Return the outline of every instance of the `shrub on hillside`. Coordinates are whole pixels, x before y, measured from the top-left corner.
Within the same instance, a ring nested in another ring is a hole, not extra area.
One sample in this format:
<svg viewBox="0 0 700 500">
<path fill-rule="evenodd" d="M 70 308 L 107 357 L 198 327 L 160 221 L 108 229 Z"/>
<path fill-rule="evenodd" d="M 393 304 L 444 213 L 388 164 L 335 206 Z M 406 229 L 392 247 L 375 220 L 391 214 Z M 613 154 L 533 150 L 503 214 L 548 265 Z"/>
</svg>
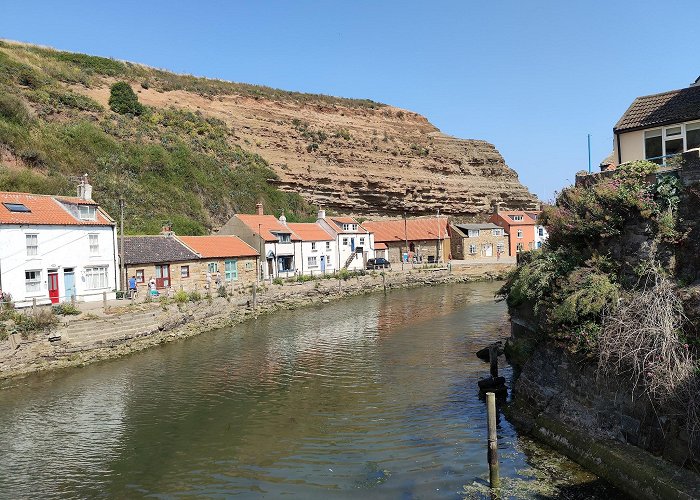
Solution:
<svg viewBox="0 0 700 500">
<path fill-rule="evenodd" d="M 111 110 L 120 114 L 141 115 L 144 111 L 144 107 L 139 103 L 138 98 L 129 84 L 125 82 L 117 82 L 111 86 L 110 92 L 109 105 Z"/>
<path fill-rule="evenodd" d="M 29 121 L 30 117 L 28 110 L 23 101 L 14 95 L 4 93 L 0 95 L 0 118 L 19 124 L 25 124 Z"/>
</svg>

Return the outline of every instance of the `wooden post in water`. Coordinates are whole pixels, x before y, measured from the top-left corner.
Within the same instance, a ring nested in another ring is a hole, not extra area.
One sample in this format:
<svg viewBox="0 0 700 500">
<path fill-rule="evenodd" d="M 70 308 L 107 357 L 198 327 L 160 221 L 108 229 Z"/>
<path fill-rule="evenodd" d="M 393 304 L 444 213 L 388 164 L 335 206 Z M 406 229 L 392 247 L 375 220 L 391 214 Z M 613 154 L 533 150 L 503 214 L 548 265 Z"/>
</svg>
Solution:
<svg viewBox="0 0 700 500">
<path fill-rule="evenodd" d="M 498 488 L 500 484 L 497 445 L 496 411 L 495 393 L 493 392 L 486 393 L 487 409 L 488 431 L 488 449 L 487 456 L 489 467 L 489 479 L 491 488 L 494 489 Z"/>
<path fill-rule="evenodd" d="M 498 347 L 492 344 L 489 347 L 490 375 L 495 379 L 498 375 Z"/>
<path fill-rule="evenodd" d="M 254 317 L 256 317 L 256 313 L 257 293 L 257 287 L 256 283 L 253 283 L 252 294 L 253 309 Z"/>
</svg>

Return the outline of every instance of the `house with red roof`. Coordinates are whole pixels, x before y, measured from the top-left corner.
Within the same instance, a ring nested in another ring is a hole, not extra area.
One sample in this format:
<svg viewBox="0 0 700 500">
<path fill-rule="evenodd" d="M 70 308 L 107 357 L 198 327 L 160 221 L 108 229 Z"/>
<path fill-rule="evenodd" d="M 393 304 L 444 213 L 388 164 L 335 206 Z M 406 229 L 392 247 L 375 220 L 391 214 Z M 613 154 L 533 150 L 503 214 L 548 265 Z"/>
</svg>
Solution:
<svg viewBox="0 0 700 500">
<path fill-rule="evenodd" d="M 274 215 L 264 214 L 262 203 L 257 203 L 257 214 L 235 214 L 219 231 L 220 235 L 235 235 L 260 253 L 260 261 L 259 272 L 262 279 L 281 277 L 283 278 L 295 276 L 300 265 L 301 245 L 301 240 L 288 226 L 284 214 L 278 220 Z"/>
<path fill-rule="evenodd" d="M 116 226 L 113 220 L 92 198 L 92 187 L 85 176 L 78 187 L 78 197 L 70 197 L 8 192 L 0 192 L 0 288 L 3 293 L 9 293 L 16 306 L 21 307 L 36 304 L 54 304 L 73 299 L 80 301 L 91 301 L 102 300 L 105 291 L 110 299 L 115 297 L 115 291 L 121 287 L 118 267 Z"/>
<path fill-rule="evenodd" d="M 367 259 L 375 257 L 374 250 L 374 238 L 372 233 L 354 218 L 345 216 L 327 216 L 325 210 L 321 209 L 318 214 L 317 223 L 334 237 L 337 250 L 335 267 L 339 270 L 343 269 L 354 270 L 365 270 Z"/>
<path fill-rule="evenodd" d="M 382 244 L 386 246 L 389 262 L 396 263 L 403 261 L 408 262 L 436 262 L 443 261 L 449 258 L 450 248 L 450 237 L 448 229 L 448 219 L 444 217 L 418 218 L 368 221 L 363 222 L 363 226 L 374 234 L 375 245 Z"/>
<path fill-rule="evenodd" d="M 210 275 L 213 281 L 223 285 L 234 284 L 251 284 L 256 281 L 259 254 L 257 250 L 236 236 L 232 235 L 212 235 L 208 236 L 177 236 L 179 240 L 199 255 L 200 259 L 197 266 L 190 270 L 192 276 L 206 283 Z"/>
<path fill-rule="evenodd" d="M 546 230 L 538 221 L 541 211 L 501 210 L 497 205 L 488 221 L 503 228 L 509 236 L 509 255 L 514 256 L 521 252 L 533 250 L 541 247 L 547 237 Z"/>
<path fill-rule="evenodd" d="M 288 227 L 298 236 L 301 242 L 299 246 L 300 254 L 297 256 L 298 268 L 299 273 L 310 275 L 332 273 L 337 269 L 337 239 L 317 222 L 313 223 L 288 223 Z"/>
</svg>

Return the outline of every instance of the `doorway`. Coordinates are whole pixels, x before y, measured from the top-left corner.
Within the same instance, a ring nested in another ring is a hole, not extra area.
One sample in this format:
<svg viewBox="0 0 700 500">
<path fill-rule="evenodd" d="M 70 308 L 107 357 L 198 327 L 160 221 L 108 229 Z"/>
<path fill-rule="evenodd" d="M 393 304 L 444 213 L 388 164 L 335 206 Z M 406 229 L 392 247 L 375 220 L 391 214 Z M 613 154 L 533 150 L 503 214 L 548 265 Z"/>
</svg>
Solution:
<svg viewBox="0 0 700 500">
<path fill-rule="evenodd" d="M 321 256 L 320 259 L 320 264 L 321 272 L 325 273 L 326 267 L 325 256 Z"/>
<path fill-rule="evenodd" d="M 57 304 L 59 301 L 59 287 L 58 272 L 49 270 L 48 275 L 48 285 L 49 297 L 52 304 Z"/>
<path fill-rule="evenodd" d="M 484 248 L 483 246 L 484 252 L 484 256 L 487 257 L 492 257 L 493 255 L 493 248 L 492 244 L 484 244 Z"/>
<path fill-rule="evenodd" d="M 170 284 L 170 266 L 166 264 L 167 265 L 156 265 L 155 267 L 156 277 L 155 275 L 156 283 L 156 288 L 167 288 Z"/>
<path fill-rule="evenodd" d="M 70 300 L 76 296 L 74 271 L 73 268 L 65 268 L 64 271 L 64 280 L 65 294 L 66 300 Z"/>
</svg>

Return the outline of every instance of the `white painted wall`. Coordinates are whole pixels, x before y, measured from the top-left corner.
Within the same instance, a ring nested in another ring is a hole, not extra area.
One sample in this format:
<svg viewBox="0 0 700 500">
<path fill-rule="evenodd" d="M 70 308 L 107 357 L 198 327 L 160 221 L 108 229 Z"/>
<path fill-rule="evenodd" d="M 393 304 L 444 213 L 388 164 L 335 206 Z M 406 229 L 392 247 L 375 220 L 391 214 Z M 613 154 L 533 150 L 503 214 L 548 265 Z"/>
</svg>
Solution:
<svg viewBox="0 0 700 500">
<path fill-rule="evenodd" d="M 548 237 L 548 233 L 545 226 L 541 225 L 535 225 L 534 248 L 537 249 L 541 248 L 546 241 Z"/>
<path fill-rule="evenodd" d="M 623 163 L 637 160 L 641 160 L 645 158 L 644 143 L 644 130 L 632 131 L 634 132 L 623 133 L 619 135 L 622 154 L 621 162 Z M 614 147 L 614 159 L 617 161 L 618 156 L 617 147 Z"/>
<path fill-rule="evenodd" d="M 321 256 L 323 256 L 325 261 L 325 273 L 333 273 L 337 268 L 337 249 L 336 240 L 331 240 L 311 242 L 305 241 L 301 243 L 300 248 L 299 262 L 302 262 L 298 270 L 300 274 L 312 275 L 323 274 L 321 263 Z M 316 265 L 309 264 L 309 257 L 316 257 Z M 315 242 L 315 249 L 313 248 Z"/>
<path fill-rule="evenodd" d="M 10 293 L 17 307 L 32 305 L 32 299 L 37 298 L 37 304 L 49 304 L 48 275 L 49 270 L 56 270 L 58 277 L 60 302 L 69 301 L 70 297 L 66 295 L 65 278 L 64 274 L 66 269 L 73 268 L 77 301 L 91 301 L 102 300 L 103 292 L 107 292 L 110 299 L 115 297 L 114 290 L 119 289 L 119 277 L 117 257 L 117 245 L 115 228 L 110 226 L 63 226 L 41 225 L 1 225 L 0 230 L 0 275 L 2 291 Z M 94 266 L 107 266 L 107 286 L 99 289 L 88 289 L 84 269 Z M 26 288 L 25 271 L 40 270 L 40 283 L 39 290 L 35 292 L 27 292 Z M 36 256 L 27 256 L 26 234 L 37 234 L 38 251 Z M 98 234 L 99 255 L 91 255 L 88 234 Z"/>
</svg>

